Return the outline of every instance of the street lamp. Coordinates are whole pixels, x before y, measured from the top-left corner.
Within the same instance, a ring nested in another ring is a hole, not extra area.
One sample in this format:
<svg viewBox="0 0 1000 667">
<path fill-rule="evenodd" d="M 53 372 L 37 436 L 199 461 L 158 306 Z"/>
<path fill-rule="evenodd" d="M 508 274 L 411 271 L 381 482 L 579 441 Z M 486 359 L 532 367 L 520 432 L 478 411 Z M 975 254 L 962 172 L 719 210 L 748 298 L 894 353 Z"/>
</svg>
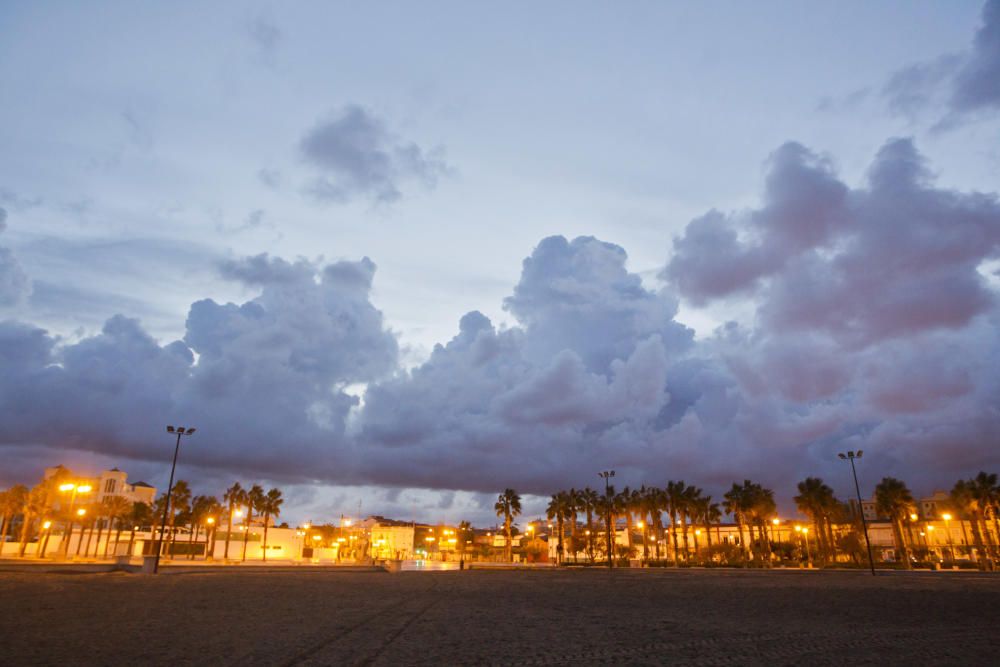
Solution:
<svg viewBox="0 0 1000 667">
<path fill-rule="evenodd" d="M 177 427 L 176 430 L 173 426 L 168 425 L 165 430 L 171 434 L 176 434 L 176 442 L 168 488 L 165 499 L 163 517 L 161 523 L 161 527 L 159 540 L 156 544 L 156 550 L 153 573 L 156 574 L 158 570 L 166 522 L 169 511 L 174 477 L 181 436 L 190 436 L 195 432 L 196 428 Z"/>
<path fill-rule="evenodd" d="M 849 451 L 845 454 L 839 452 L 838 457 L 843 460 L 849 460 L 851 465 L 852 472 L 855 484 L 858 503 L 858 509 L 861 517 L 866 545 L 869 562 L 872 575 L 875 576 L 874 564 L 867 526 L 867 522 L 865 516 L 855 466 L 855 459 L 862 458 L 863 450 Z"/>
<path fill-rule="evenodd" d="M 795 526 L 795 533 L 801 533 L 806 539 L 806 563 L 808 563 L 810 568 L 812 566 L 812 553 L 809 549 L 809 528 L 802 526 Z"/>
<path fill-rule="evenodd" d="M 954 548 L 952 534 L 950 528 L 950 522 L 953 516 L 949 513 L 943 513 L 941 518 L 945 521 L 950 555 L 953 563 L 956 561 L 955 550 Z"/>
<path fill-rule="evenodd" d="M 73 508 L 77 493 L 88 494 L 93 488 L 88 484 L 65 483 L 57 487 L 61 493 L 72 492 L 68 508 L 69 522 L 67 532 L 61 537 L 60 549 L 64 551 L 64 557 L 68 557 L 69 542 L 72 538 L 73 518 Z"/>
<path fill-rule="evenodd" d="M 40 537 L 40 541 L 38 557 L 43 559 L 48 544 L 52 523 L 50 520 L 45 520 L 42 525 L 44 539 Z"/>
<path fill-rule="evenodd" d="M 612 503 L 609 479 L 615 476 L 615 470 L 606 470 L 598 473 L 605 481 L 607 509 L 606 521 L 607 533 L 607 549 L 608 569 L 613 568 L 612 523 L 611 515 Z"/>
</svg>

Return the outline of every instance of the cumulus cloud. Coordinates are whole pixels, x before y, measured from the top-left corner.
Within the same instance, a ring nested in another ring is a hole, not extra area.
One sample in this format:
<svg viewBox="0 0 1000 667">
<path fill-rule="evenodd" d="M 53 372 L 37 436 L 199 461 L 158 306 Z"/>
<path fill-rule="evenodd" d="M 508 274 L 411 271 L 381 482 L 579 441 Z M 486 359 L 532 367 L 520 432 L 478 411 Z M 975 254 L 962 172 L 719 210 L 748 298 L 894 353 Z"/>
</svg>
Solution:
<svg viewBox="0 0 1000 667">
<path fill-rule="evenodd" d="M 977 268 L 1000 251 L 1000 204 L 995 195 L 958 192 L 936 188 L 923 158 L 909 139 L 887 141 L 869 168 L 867 184 L 853 189 L 838 180 L 828 163 L 817 164 L 812 153 L 796 145 L 782 147 L 785 158 L 771 161 L 762 209 L 726 216 L 714 213 L 692 221 L 674 245 L 675 252 L 662 275 L 673 283 L 681 294 L 697 304 L 739 293 L 756 294 L 760 299 L 758 315 L 769 330 L 823 332 L 846 344 L 860 345 L 937 328 L 960 328 L 993 306 L 995 298 Z"/>
<path fill-rule="evenodd" d="M 358 197 L 365 197 L 381 203 L 389 203 L 401 199 L 403 184 L 413 182 L 429 189 L 436 185 L 438 178 L 450 171 L 440 149 L 426 151 L 414 142 L 401 139 L 388 129 L 384 121 L 361 106 L 349 105 L 313 127 L 300 141 L 299 147 L 304 160 L 320 173 L 308 189 L 319 199 L 342 202 Z"/>
<path fill-rule="evenodd" d="M 1 446 L 67 448 L 138 459 L 166 458 L 170 451 L 154 445 L 165 423 L 181 420 L 199 427 L 199 446 L 190 446 L 184 461 L 205 470 L 292 480 L 490 492 L 510 486 L 534 495 L 594 483 L 599 468 L 615 467 L 623 484 L 657 484 L 682 476 L 714 491 L 744 476 L 757 478 L 782 490 L 806 474 L 837 475 L 837 450 L 864 448 L 881 474 L 904 476 L 918 486 L 1000 464 L 992 439 L 1000 429 L 1000 309 L 981 269 L 1000 255 L 1000 203 L 995 195 L 942 190 L 911 140 L 895 139 L 881 147 L 860 186 L 840 180 L 831 159 L 796 143 L 779 147 L 769 159 L 761 206 L 732 214 L 712 212 L 689 223 L 662 272 L 669 285 L 651 290 L 629 269 L 625 248 L 590 237 L 542 239 L 523 262 L 520 278 L 503 304 L 515 323 L 501 328 L 477 310 L 463 315 L 452 339 L 436 346 L 424 363 L 402 371 L 397 341 L 370 298 L 377 267 L 370 259 L 324 263 L 260 255 L 219 262 L 219 274 L 259 293 L 242 304 L 203 299 L 191 305 L 182 340 L 156 342 L 135 319 L 116 315 L 94 336 L 70 343 L 25 322 L 0 323 L 0 411 L 11 416 L 0 435 Z M 701 340 L 677 320 L 678 296 L 702 304 L 736 295 L 745 295 L 757 309 L 751 322 L 728 323 Z"/>
<path fill-rule="evenodd" d="M 5 321 L 0 329 L 5 371 L 0 397 L 0 407 L 6 415 L 3 445 L 37 443 L 141 459 L 152 457 L 164 424 L 182 421 L 200 428 L 204 447 L 192 447 L 185 460 L 191 464 L 290 478 L 348 477 L 354 464 L 345 434 L 345 418 L 359 400 L 345 390 L 349 384 L 370 382 L 394 371 L 398 350 L 394 335 L 383 326 L 381 314 L 368 300 L 374 266 L 370 261 L 340 262 L 326 267 L 257 257 L 222 267 L 231 276 L 261 288 L 258 296 L 242 304 L 221 304 L 207 298 L 190 306 L 184 339 L 161 345 L 145 332 L 138 321 L 119 315 L 108 320 L 100 333 L 69 345 L 32 325 Z"/>
<path fill-rule="evenodd" d="M 911 64 L 894 73 L 881 90 L 892 112 L 913 117 L 928 108 L 943 108 L 946 116 L 937 124 L 940 129 L 954 124 L 964 117 L 983 112 L 993 112 L 1000 109 L 1000 0 L 987 0 L 983 7 L 981 23 L 968 50 L 960 53 L 946 54 L 929 61 Z"/>
<path fill-rule="evenodd" d="M 789 262 L 839 234 L 849 222 L 847 207 L 847 187 L 836 179 L 830 160 L 814 153 L 798 143 L 790 142 L 780 147 L 769 159 L 763 207 L 756 210 L 727 215 L 713 210 L 689 223 L 683 236 L 674 240 L 674 252 L 661 277 L 673 283 L 686 298 L 699 305 L 716 298 L 753 291 L 762 279 L 779 270 Z"/>
</svg>

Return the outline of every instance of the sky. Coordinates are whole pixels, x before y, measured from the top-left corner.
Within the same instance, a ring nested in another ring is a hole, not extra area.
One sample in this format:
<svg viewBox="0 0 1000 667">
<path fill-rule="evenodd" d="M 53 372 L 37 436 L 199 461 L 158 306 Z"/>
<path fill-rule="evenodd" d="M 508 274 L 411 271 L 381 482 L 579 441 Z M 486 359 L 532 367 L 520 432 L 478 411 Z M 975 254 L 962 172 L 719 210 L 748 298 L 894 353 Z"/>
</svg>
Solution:
<svg viewBox="0 0 1000 667">
<path fill-rule="evenodd" d="M 526 514 L 538 516 L 553 491 L 598 485 L 597 471 L 613 467 L 619 487 L 685 479 L 717 497 L 746 476 L 774 488 L 786 514 L 798 479 L 820 475 L 845 498 L 853 486 L 836 452 L 863 448 L 866 494 L 883 475 L 901 477 L 920 495 L 1000 465 L 1000 309 L 1000 1 L 947 2 L 508 3 L 501 8 L 455 3 L 1 3 L 0 22 L 0 486 L 37 480 L 45 466 L 61 463 L 87 471 L 114 466 L 164 488 L 173 448 L 165 424 L 197 426 L 182 448 L 179 471 L 201 493 L 219 494 L 235 480 L 283 488 L 290 522 L 376 512 L 404 518 L 492 523 L 495 494 L 511 486 L 526 496 Z"/>
</svg>

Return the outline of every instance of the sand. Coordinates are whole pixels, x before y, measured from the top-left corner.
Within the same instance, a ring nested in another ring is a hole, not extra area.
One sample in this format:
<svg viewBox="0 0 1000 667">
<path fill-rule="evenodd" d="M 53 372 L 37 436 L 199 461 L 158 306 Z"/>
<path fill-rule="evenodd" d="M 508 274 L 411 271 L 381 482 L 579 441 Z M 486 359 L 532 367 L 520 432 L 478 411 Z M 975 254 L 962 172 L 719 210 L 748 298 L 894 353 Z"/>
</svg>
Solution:
<svg viewBox="0 0 1000 667">
<path fill-rule="evenodd" d="M 374 573 L 288 570 L 284 572 L 206 570 L 153 576 L 119 573 L 98 574 L 0 573 L 0 664 L 158 665 L 521 664 L 538 665 L 641 664 L 733 665 L 754 664 L 997 664 L 1000 576 L 969 573 L 886 573 L 874 578 L 861 572 L 744 571 L 591 571 Z"/>
</svg>

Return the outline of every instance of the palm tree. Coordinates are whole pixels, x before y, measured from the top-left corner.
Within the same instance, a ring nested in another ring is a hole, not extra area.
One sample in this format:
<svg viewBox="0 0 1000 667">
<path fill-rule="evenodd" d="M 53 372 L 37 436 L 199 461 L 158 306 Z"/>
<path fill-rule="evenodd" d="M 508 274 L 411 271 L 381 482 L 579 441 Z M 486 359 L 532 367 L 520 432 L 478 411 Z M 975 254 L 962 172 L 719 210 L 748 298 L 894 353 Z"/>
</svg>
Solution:
<svg viewBox="0 0 1000 667">
<path fill-rule="evenodd" d="M 980 559 L 987 561 L 992 570 L 992 539 L 989 535 L 982 508 L 984 504 L 980 496 L 980 490 L 976 479 L 957 482 L 950 493 L 951 502 L 960 518 L 970 522 L 973 534 L 973 540 Z M 989 552 L 985 547 L 985 543 L 989 544 Z M 987 537 L 984 541 L 984 532 Z"/>
<path fill-rule="evenodd" d="M 605 549 L 609 551 L 606 555 L 609 565 L 613 563 L 614 559 L 614 550 L 617 543 L 615 533 L 616 514 L 621 510 L 620 502 L 613 485 L 607 485 L 605 494 L 599 498 L 597 508 L 605 520 Z"/>
<path fill-rule="evenodd" d="M 241 560 L 245 563 L 246 557 L 247 545 L 249 536 L 251 523 L 254 510 L 259 508 L 263 503 L 265 496 L 264 489 L 255 483 L 246 494 L 247 514 L 244 523 L 245 528 L 244 533 L 242 556 Z"/>
<path fill-rule="evenodd" d="M 895 478 L 884 477 L 875 489 L 875 506 L 878 513 L 888 517 L 892 524 L 895 544 L 898 546 L 905 569 L 912 569 L 902 527 L 902 523 L 911 512 L 914 505 L 914 500 L 911 492 L 903 482 Z"/>
<path fill-rule="evenodd" d="M 131 529 L 128 550 L 128 555 L 132 556 L 135 538 L 135 533 L 138 528 L 147 524 L 151 526 L 151 538 L 155 522 L 155 517 L 152 508 L 149 504 L 142 502 L 133 502 L 128 516 L 128 520 L 132 527 Z"/>
<path fill-rule="evenodd" d="M 595 561 L 594 545 L 595 535 L 593 523 L 594 512 L 597 508 L 599 497 L 596 491 L 586 486 L 580 493 L 581 502 L 587 517 L 587 532 L 586 530 L 588 556 L 591 563 Z"/>
<path fill-rule="evenodd" d="M 508 488 L 501 494 L 500 494 L 494 508 L 497 516 L 504 519 L 505 541 L 505 555 L 508 561 L 512 561 L 512 548 L 511 523 L 513 517 L 520 515 L 521 511 L 521 499 L 515 490 Z"/>
<path fill-rule="evenodd" d="M 236 482 L 228 489 L 224 493 L 223 499 L 227 506 L 227 528 L 225 541 L 224 558 L 228 560 L 228 554 L 232 524 L 232 519 L 235 512 L 238 507 L 245 504 L 247 500 L 246 496 L 246 492 L 240 484 Z"/>
<path fill-rule="evenodd" d="M 686 562 L 690 557 L 689 536 L 689 518 L 694 519 L 696 511 L 697 502 L 702 493 L 701 489 L 692 485 L 689 485 L 682 489 L 680 496 L 680 504 L 678 508 L 678 512 L 680 520 L 684 545 L 684 556 Z"/>
<path fill-rule="evenodd" d="M 667 506 L 666 494 L 664 490 L 653 487 L 647 488 L 647 502 L 646 506 L 655 536 L 655 558 L 659 561 L 661 557 L 659 536 L 663 534 L 662 513 Z"/>
<path fill-rule="evenodd" d="M 798 509 L 812 520 L 821 560 L 824 564 L 828 562 L 834 557 L 835 548 L 832 542 L 831 515 L 835 510 L 838 504 L 832 489 L 819 478 L 809 477 L 797 484 L 799 494 L 793 498 Z"/>
<path fill-rule="evenodd" d="M 712 526 L 721 520 L 721 511 L 718 503 L 713 503 L 711 495 L 705 496 L 699 494 L 696 498 L 694 504 L 695 511 L 694 516 L 697 521 L 701 522 L 705 529 L 707 542 L 707 548 L 709 559 L 711 558 L 712 545 L 711 534 Z"/>
<path fill-rule="evenodd" d="M 33 487 L 26 497 L 21 511 L 22 515 L 21 534 L 19 552 L 19 557 L 24 557 L 35 520 L 41 518 L 47 510 L 49 491 L 44 482 Z"/>
<path fill-rule="evenodd" d="M 742 486 L 734 482 L 730 490 L 724 494 L 723 508 L 726 513 L 732 515 L 737 524 L 742 550 L 745 556 L 744 565 L 747 566 L 752 555 L 749 542 L 753 540 L 751 532 L 749 541 L 743 536 L 744 526 L 749 524 L 749 516 L 751 501 L 747 490 L 752 484 L 749 480 L 745 480 Z"/>
<path fill-rule="evenodd" d="M 626 486 L 616 498 L 615 505 L 619 516 L 624 515 L 626 519 L 626 543 L 630 551 L 632 546 L 632 534 L 634 526 L 634 514 L 638 512 L 638 491 Z"/>
<path fill-rule="evenodd" d="M 112 496 L 104 500 L 104 511 L 109 520 L 109 529 L 108 538 L 106 542 L 103 557 L 106 558 L 111 540 L 110 533 L 112 526 L 116 526 L 117 530 L 115 541 L 115 556 L 117 553 L 121 534 L 123 527 L 123 523 L 128 517 L 132 509 L 132 504 L 125 498 L 121 496 Z"/>
<path fill-rule="evenodd" d="M 546 510 L 547 517 L 550 521 L 555 520 L 557 523 L 557 562 L 562 565 L 564 547 L 563 543 L 564 525 L 564 521 L 569 512 L 569 503 L 566 492 L 560 491 L 552 496 Z"/>
<path fill-rule="evenodd" d="M 266 557 L 268 528 L 269 521 L 271 517 L 276 517 L 280 515 L 280 509 L 283 502 L 282 494 L 280 490 L 276 488 L 271 488 L 263 498 L 260 509 L 264 516 L 263 555 L 263 560 L 266 561 Z"/>
<path fill-rule="evenodd" d="M 775 515 L 777 510 L 773 490 L 768 489 L 757 483 L 751 483 L 748 492 L 751 500 L 750 513 L 757 526 L 760 539 L 762 545 L 761 556 L 765 566 L 770 566 L 772 551 L 767 531 L 767 526 L 771 517 Z"/>
<path fill-rule="evenodd" d="M 678 564 L 679 555 L 678 530 L 678 516 L 683 522 L 684 518 L 685 494 L 687 487 L 683 480 L 678 481 L 668 481 L 665 491 L 666 495 L 666 505 L 668 513 L 671 519 L 671 531 L 673 542 L 673 558 L 675 568 Z M 686 526 L 683 531 L 686 537 Z"/>
<path fill-rule="evenodd" d="M 1000 498 L 1000 489 L 997 482 L 998 478 L 997 474 L 989 474 L 981 470 L 976 477 L 967 481 L 969 492 L 976 505 L 978 516 L 982 523 L 981 532 L 985 537 L 991 560 L 995 560 L 999 557 L 998 546 L 994 541 L 989 529 L 988 518 L 992 516 L 995 526 L 998 522 L 997 513 L 997 503 Z"/>
<path fill-rule="evenodd" d="M 190 506 L 190 510 L 187 516 L 190 528 L 189 537 L 188 560 L 194 560 L 194 544 L 197 540 L 201 529 L 202 524 L 208 515 L 209 503 L 215 499 L 202 495 L 196 495 L 191 501 Z M 206 552 L 207 550 L 207 539 L 206 541 Z"/>
<path fill-rule="evenodd" d="M 570 521 L 570 543 L 572 547 L 574 564 L 577 562 L 578 550 L 578 535 L 577 516 L 584 506 L 584 503 L 581 492 L 572 487 L 567 493 L 567 517 Z"/>
<path fill-rule="evenodd" d="M 29 493 L 28 487 L 22 485 L 15 485 L 0 495 L 0 514 L 2 514 L 4 519 L 2 530 L 0 530 L 0 553 L 6 543 L 6 539 L 15 518 L 22 510 L 27 500 Z"/>
<path fill-rule="evenodd" d="M 179 516 L 189 513 L 192 493 L 187 482 L 179 479 L 171 490 L 168 514 L 168 521 L 171 537 L 169 552 L 171 556 L 175 553 L 176 529 L 176 523 Z"/>
</svg>

